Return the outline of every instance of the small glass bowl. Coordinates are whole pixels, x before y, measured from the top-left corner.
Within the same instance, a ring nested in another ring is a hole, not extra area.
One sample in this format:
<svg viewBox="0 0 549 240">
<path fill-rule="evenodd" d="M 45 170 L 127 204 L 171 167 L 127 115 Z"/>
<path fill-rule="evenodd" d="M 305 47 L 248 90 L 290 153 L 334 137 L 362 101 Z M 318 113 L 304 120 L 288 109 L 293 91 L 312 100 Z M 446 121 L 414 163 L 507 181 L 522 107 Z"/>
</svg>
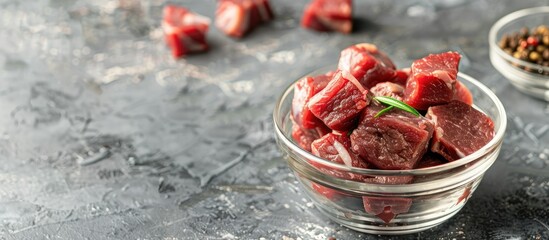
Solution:
<svg viewBox="0 0 549 240">
<path fill-rule="evenodd" d="M 491 27 L 489 35 L 490 59 L 494 67 L 505 77 L 509 80 L 511 84 L 521 91 L 531 96 L 549 101 L 549 76 L 543 73 L 549 73 L 549 67 L 546 67 L 515 58 L 502 50 L 498 45 L 498 41 L 506 34 L 517 32 L 523 27 L 527 27 L 532 29 L 540 25 L 549 23 L 549 6 L 529 8 L 510 13 L 499 20 Z"/>
<path fill-rule="evenodd" d="M 291 136 L 292 123 L 290 119 L 290 115 L 293 96 L 294 84 L 288 87 L 277 102 L 273 113 L 277 143 L 282 150 L 289 165 L 306 193 L 322 213 L 334 221 L 357 231 L 375 234 L 406 234 L 422 231 L 440 224 L 454 215 L 462 208 L 477 187 L 486 171 L 498 157 L 507 123 L 505 110 L 499 99 L 485 86 L 476 80 L 464 74 L 458 73 L 458 79 L 470 89 L 474 97 L 475 107 L 485 113 L 493 119 L 495 126 L 495 136 L 489 143 L 474 153 L 464 158 L 445 164 L 428 168 L 408 170 L 384 170 L 349 167 L 322 159 L 299 147 Z M 349 174 L 377 177 L 413 178 L 412 184 L 388 185 L 364 182 L 335 177 L 334 175 L 343 177 Z M 318 75 L 328 72 L 330 68 L 323 68 L 308 75 Z M 327 174 L 326 169 L 343 174 Z M 318 169 L 323 167 L 324 171 Z"/>
</svg>

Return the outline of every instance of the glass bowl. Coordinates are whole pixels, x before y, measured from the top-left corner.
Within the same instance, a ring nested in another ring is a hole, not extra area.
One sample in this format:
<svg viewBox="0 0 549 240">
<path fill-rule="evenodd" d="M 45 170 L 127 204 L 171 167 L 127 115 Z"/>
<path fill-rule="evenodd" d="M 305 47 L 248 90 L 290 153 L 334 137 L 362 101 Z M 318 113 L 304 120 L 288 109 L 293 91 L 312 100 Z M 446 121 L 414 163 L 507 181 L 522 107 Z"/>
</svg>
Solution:
<svg viewBox="0 0 549 240">
<path fill-rule="evenodd" d="M 549 74 L 549 68 L 541 65 L 532 63 L 515 58 L 501 49 L 497 42 L 506 34 L 517 32 L 523 27 L 527 27 L 532 29 L 540 25 L 549 23 L 549 6 L 543 7 L 529 8 L 510 13 L 499 20 L 491 27 L 489 34 L 490 59 L 494 67 L 519 90 L 531 96 L 549 101 Z"/>
<path fill-rule="evenodd" d="M 458 79 L 470 89 L 475 100 L 474 107 L 485 113 L 493 119 L 495 126 L 495 136 L 488 144 L 467 157 L 445 164 L 428 168 L 408 170 L 391 170 L 365 169 L 350 167 L 319 158 L 299 147 L 291 135 L 292 123 L 290 115 L 293 96 L 294 84 L 288 87 L 277 102 L 273 113 L 277 143 L 284 153 L 285 158 L 302 186 L 302 188 L 322 213 L 332 220 L 354 230 L 375 234 L 406 234 L 422 231 L 440 224 L 454 215 L 462 208 L 477 187 L 486 171 L 496 160 L 500 151 L 506 126 L 506 112 L 499 99 L 485 86 L 476 80 L 459 72 Z M 376 183 L 367 183 L 344 178 L 348 175 L 399 179 L 414 178 L 410 184 L 388 185 Z M 329 72 L 329 67 L 307 74 L 313 76 Z"/>
</svg>

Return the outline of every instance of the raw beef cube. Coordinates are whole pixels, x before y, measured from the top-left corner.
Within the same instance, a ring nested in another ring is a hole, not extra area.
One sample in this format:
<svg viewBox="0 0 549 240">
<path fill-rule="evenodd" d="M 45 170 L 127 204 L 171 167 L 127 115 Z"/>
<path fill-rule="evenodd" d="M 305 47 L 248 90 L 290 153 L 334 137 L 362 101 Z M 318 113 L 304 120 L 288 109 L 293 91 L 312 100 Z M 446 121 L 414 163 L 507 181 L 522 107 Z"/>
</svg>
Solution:
<svg viewBox="0 0 549 240">
<path fill-rule="evenodd" d="M 340 57 L 338 64 L 338 69 L 350 72 L 367 90 L 379 83 L 391 80 L 395 77 L 395 67 L 391 60 L 381 51 L 374 45 L 366 43 L 362 43 L 347 48 L 342 51 Z"/>
<path fill-rule="evenodd" d="M 435 130 L 431 142 L 431 151 L 440 154 L 449 161 L 453 161 L 464 157 L 476 151 L 488 143 L 494 137 L 494 123 L 489 117 L 463 102 L 454 100 L 447 104 L 431 107 L 428 109 L 426 117 L 432 120 L 435 126 Z"/>
<path fill-rule="evenodd" d="M 271 20 L 274 16 L 268 0 L 219 0 L 216 12 L 216 26 L 222 31 L 229 36 L 240 38 L 255 28 L 261 23 Z"/>
<path fill-rule="evenodd" d="M 301 23 L 301 25 L 305 28 L 326 32 L 332 31 L 336 31 L 344 33 L 350 33 L 352 30 L 352 0 L 313 0 L 305 9 Z"/>
<path fill-rule="evenodd" d="M 293 121 L 292 130 L 292 137 L 294 140 L 300 147 L 309 152 L 311 151 L 311 143 L 315 140 L 319 138 L 320 138 L 320 136 L 319 132 L 315 129 L 304 129 L 294 122 Z"/>
<path fill-rule="evenodd" d="M 458 71 L 458 67 L 461 56 L 456 52 L 445 52 L 447 53 L 433 54 L 418 60 L 414 61 L 411 68 L 412 74 L 407 83 L 405 93 L 405 102 L 418 110 L 426 110 L 431 106 L 443 104 L 447 103 L 453 99 L 456 80 Z"/>
<path fill-rule="evenodd" d="M 368 213 L 375 215 L 385 222 L 385 223 L 389 223 L 399 214 L 408 212 L 410 208 L 412 203 L 412 199 L 408 198 L 381 197 L 363 197 L 364 210 Z"/>
<path fill-rule="evenodd" d="M 329 74 L 312 77 L 306 77 L 301 79 L 296 82 L 294 89 L 294 97 L 292 103 L 292 114 L 293 118 L 297 124 L 304 128 L 311 129 L 325 124 L 311 113 L 307 105 L 308 101 L 317 93 L 326 87 L 328 83 L 333 75 L 333 72 L 330 72 Z"/>
<path fill-rule="evenodd" d="M 458 100 L 463 102 L 469 105 L 472 105 L 473 103 L 473 99 L 472 94 L 468 88 L 462 83 L 459 81 L 457 81 L 455 85 L 455 87 L 454 100 Z"/>
<path fill-rule="evenodd" d="M 338 70 L 335 74 L 333 78 L 326 87 L 310 99 L 308 105 L 309 109 L 314 115 L 325 123 L 330 129 L 341 131 L 351 130 L 356 124 L 357 117 L 359 116 L 361 111 L 369 104 L 368 91 L 350 74 L 344 71 Z"/>
<path fill-rule="evenodd" d="M 420 116 L 419 117 L 407 112 L 398 109 L 394 109 L 380 116 L 376 117 L 374 116 L 385 107 L 375 101 L 371 101 L 370 105 L 365 109 L 362 115 L 361 121 L 358 126 L 351 134 L 352 150 L 369 163 L 375 165 L 378 169 L 391 170 L 412 169 L 427 150 L 428 144 L 433 132 L 433 125 L 430 120 Z"/>
<path fill-rule="evenodd" d="M 323 137 L 316 140 L 311 144 L 311 150 L 313 154 L 324 159 L 351 167 L 368 168 L 368 164 L 351 150 L 351 142 L 346 133 L 335 132 L 324 135 Z M 361 180 L 365 177 L 356 174 L 345 172 L 341 172 L 323 165 L 317 163 L 313 164 L 321 171 L 337 177 L 352 180 Z"/>
<path fill-rule="evenodd" d="M 401 85 L 405 86 L 409 77 L 411 74 L 411 69 L 409 68 L 405 68 L 403 69 L 399 69 L 395 71 L 395 75 L 393 79 L 390 82 L 396 83 Z"/>
<path fill-rule="evenodd" d="M 416 168 L 416 169 L 432 167 L 440 165 L 447 163 L 447 161 L 442 157 L 436 154 L 428 152 L 423 157 L 419 162 Z"/>
<path fill-rule="evenodd" d="M 385 96 L 394 98 L 402 101 L 404 94 L 404 86 L 396 83 L 388 82 L 381 82 L 383 83 L 379 83 L 370 89 L 370 91 L 373 95 L 378 96 Z"/>
<path fill-rule="evenodd" d="M 206 32 L 208 31 L 210 20 L 205 17 L 189 11 L 186 8 L 173 5 L 166 5 L 163 10 L 163 17 L 162 26 L 165 36 L 165 40 L 172 50 L 172 55 L 177 58 L 189 53 L 205 51 L 208 49 L 208 45 L 206 41 Z"/>
</svg>

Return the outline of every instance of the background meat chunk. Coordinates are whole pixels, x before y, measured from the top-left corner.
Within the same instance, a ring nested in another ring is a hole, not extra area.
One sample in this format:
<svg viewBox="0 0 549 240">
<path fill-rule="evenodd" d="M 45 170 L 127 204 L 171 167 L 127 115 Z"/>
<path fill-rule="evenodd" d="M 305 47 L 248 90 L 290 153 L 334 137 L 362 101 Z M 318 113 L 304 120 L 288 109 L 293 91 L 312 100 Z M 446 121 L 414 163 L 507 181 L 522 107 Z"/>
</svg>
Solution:
<svg viewBox="0 0 549 240">
<path fill-rule="evenodd" d="M 370 89 L 370 91 L 373 95 L 378 96 L 385 96 L 394 98 L 398 100 L 402 101 L 404 94 L 404 90 L 405 90 L 404 86 L 396 83 L 388 82 L 381 82 L 383 83 L 379 83 Z"/>
<path fill-rule="evenodd" d="M 443 157 L 439 155 L 434 153 L 428 152 L 423 157 L 419 162 L 416 168 L 416 169 L 432 167 L 440 165 L 447 163 L 447 162 Z"/>
<path fill-rule="evenodd" d="M 356 152 L 364 159 L 378 168 L 387 170 L 394 169 L 398 170 L 407 169 L 412 169 L 427 150 L 428 144 L 433 132 L 433 124 L 427 119 L 423 117 L 418 117 L 406 112 L 400 110 L 394 109 L 383 115 L 376 117 L 374 116 L 384 107 L 372 100 L 370 105 L 364 110 L 361 121 L 358 126 L 351 134 L 352 150 Z"/>
<path fill-rule="evenodd" d="M 493 138 L 494 132 L 494 123 L 489 117 L 463 102 L 454 100 L 447 104 L 438 106 L 430 107 L 427 113 L 426 117 L 432 120 L 435 126 L 435 130 L 431 142 L 431 151 L 440 154 L 449 161 L 453 161 L 464 157 L 476 151 L 485 145 Z"/>
<path fill-rule="evenodd" d="M 332 31 L 336 31 L 344 33 L 350 33 L 352 30 L 352 4 L 351 0 L 313 0 L 305 9 L 302 19 L 301 24 L 304 28 L 327 32 Z"/>
<path fill-rule="evenodd" d="M 456 52 L 445 52 L 447 53 L 433 54 L 418 60 L 414 61 L 411 68 L 412 74 L 407 83 L 405 93 L 405 102 L 411 106 L 419 110 L 426 110 L 431 106 L 433 106 L 447 103 L 453 99 L 456 80 L 458 71 L 458 67 L 461 56 Z"/>
<path fill-rule="evenodd" d="M 350 72 L 367 90 L 379 83 L 391 80 L 395 77 L 395 67 L 391 60 L 381 51 L 374 45 L 366 43 L 362 43 L 347 48 L 342 51 L 340 57 L 338 64 L 338 69 Z"/>
<path fill-rule="evenodd" d="M 166 5 L 163 10 L 163 17 L 162 26 L 165 36 L 165 41 L 172 51 L 172 55 L 177 58 L 189 53 L 205 51 L 208 49 L 208 45 L 206 41 L 206 34 L 209 28 L 210 20 L 205 17 L 189 11 L 186 8 L 173 5 Z"/>
<path fill-rule="evenodd" d="M 469 105 L 472 105 L 473 103 L 473 99 L 472 94 L 468 88 L 462 83 L 459 81 L 457 81 L 455 85 L 455 89 L 454 98 L 452 99 L 456 100 L 461 101 Z"/>
<path fill-rule="evenodd" d="M 409 68 L 405 68 L 403 69 L 399 69 L 395 71 L 395 75 L 393 79 L 390 82 L 396 83 L 401 85 L 406 86 L 407 81 L 409 77 L 411 74 L 411 69 Z"/>
<path fill-rule="evenodd" d="M 352 75 L 347 72 L 338 70 L 335 74 L 333 78 L 323 90 L 318 93 L 309 100 L 308 107 L 313 114 L 321 120 L 330 128 L 334 130 L 343 131 L 350 130 L 356 125 L 357 119 L 361 111 L 369 104 L 368 93 L 362 86 Z"/>
<path fill-rule="evenodd" d="M 271 20 L 274 16 L 268 0 L 220 0 L 217 7 L 215 24 L 220 30 L 229 36 L 238 38 L 242 37 L 260 24 Z"/>
<path fill-rule="evenodd" d="M 330 73 L 313 77 L 306 77 L 301 79 L 296 82 L 294 89 L 294 97 L 292 103 L 292 114 L 293 118 L 297 124 L 304 128 L 311 129 L 325 124 L 315 116 L 311 112 L 307 104 L 309 102 L 310 98 L 323 89 L 324 89 L 331 79 L 333 72 Z"/>
</svg>

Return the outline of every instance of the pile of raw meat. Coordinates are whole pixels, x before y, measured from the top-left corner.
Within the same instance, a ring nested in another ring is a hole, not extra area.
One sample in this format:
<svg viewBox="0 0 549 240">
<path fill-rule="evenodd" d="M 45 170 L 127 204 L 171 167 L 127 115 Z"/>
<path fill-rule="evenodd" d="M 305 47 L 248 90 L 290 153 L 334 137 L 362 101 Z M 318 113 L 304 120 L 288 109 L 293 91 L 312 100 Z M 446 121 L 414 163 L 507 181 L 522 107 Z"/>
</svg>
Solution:
<svg viewBox="0 0 549 240">
<path fill-rule="evenodd" d="M 206 17 L 190 11 L 186 8 L 174 5 L 168 5 L 164 7 L 164 13 L 162 25 L 165 35 L 165 40 L 167 44 L 172 50 L 172 54 L 176 59 L 190 53 L 203 52 L 209 49 L 206 38 L 210 23 L 210 19 Z M 274 18 L 274 14 L 270 5 L 269 0 L 218 0 L 217 8 L 215 12 L 215 25 L 222 32 L 228 36 L 236 38 L 241 38 L 263 23 L 268 22 Z M 306 7 L 302 18 L 301 25 L 305 28 L 323 32 L 336 31 L 343 33 L 350 33 L 352 30 L 352 0 L 312 0 Z"/>
<path fill-rule="evenodd" d="M 337 70 L 318 76 L 309 76 L 296 81 L 291 116 L 293 122 L 292 137 L 299 146 L 317 156 L 333 162 L 359 168 L 391 170 L 400 170 L 431 167 L 460 159 L 476 151 L 488 143 L 494 136 L 494 123 L 488 116 L 472 107 L 473 98 L 466 86 L 457 80 L 458 68 L 461 55 L 455 52 L 432 54 L 416 61 L 407 69 L 397 69 L 389 57 L 374 45 L 365 43 L 351 46 L 343 50 L 339 59 Z M 396 214 L 408 211 L 411 203 L 410 199 L 396 199 L 392 204 L 385 199 L 381 205 L 375 198 L 364 197 L 364 207 L 367 212 L 377 215 L 388 223 Z M 413 177 L 366 177 L 354 174 L 332 171 L 328 167 L 312 164 L 321 171 L 341 178 L 372 183 L 387 184 L 406 184 L 413 182 Z M 392 109 L 379 116 L 375 116 L 387 106 L 377 101 L 375 96 L 385 96 L 400 100 L 424 114 L 419 116 L 397 108 Z M 329 198 L 334 194 L 333 190 L 317 185 L 313 185 L 314 189 Z"/>
</svg>

